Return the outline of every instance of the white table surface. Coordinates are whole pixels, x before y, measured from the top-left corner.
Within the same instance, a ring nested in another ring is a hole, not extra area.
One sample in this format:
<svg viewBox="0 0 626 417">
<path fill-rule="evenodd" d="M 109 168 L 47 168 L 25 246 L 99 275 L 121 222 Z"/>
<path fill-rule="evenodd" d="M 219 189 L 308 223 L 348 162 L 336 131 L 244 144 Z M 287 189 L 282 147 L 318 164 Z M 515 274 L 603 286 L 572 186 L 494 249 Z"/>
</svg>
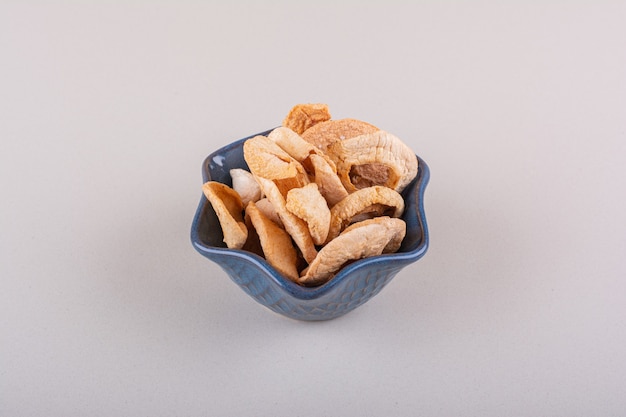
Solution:
<svg viewBox="0 0 626 417">
<path fill-rule="evenodd" d="M 0 14 L 0 416 L 624 416 L 626 408 L 626 3 L 613 1 L 543 2 L 365 2 L 346 4 L 322 0 L 310 3 L 142 2 L 2 2 Z M 189 241 L 190 224 L 201 194 L 200 164 L 206 155 L 231 141 L 278 125 L 292 105 L 304 102 L 327 102 L 334 118 L 356 117 L 398 135 L 429 163 L 432 175 L 425 201 L 432 243 L 424 259 L 404 269 L 377 297 L 340 319 L 306 324 L 277 315 L 248 298 L 217 266 L 196 253 Z"/>
</svg>

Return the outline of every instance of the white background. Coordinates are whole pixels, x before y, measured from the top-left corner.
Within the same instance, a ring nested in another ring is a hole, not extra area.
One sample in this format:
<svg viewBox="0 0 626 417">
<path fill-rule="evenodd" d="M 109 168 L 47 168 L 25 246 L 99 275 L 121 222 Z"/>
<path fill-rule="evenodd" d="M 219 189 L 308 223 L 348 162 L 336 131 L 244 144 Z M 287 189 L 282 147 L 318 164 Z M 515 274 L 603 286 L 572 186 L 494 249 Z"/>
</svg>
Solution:
<svg viewBox="0 0 626 417">
<path fill-rule="evenodd" d="M 234 2 L 230 5 L 207 2 L 2 2 L 0 10 L 0 416 L 624 416 L 626 410 L 626 3 L 614 1 L 481 2 L 317 2 Z M 231 141 L 276 126 L 294 104 L 305 102 L 327 102 L 334 118 L 356 117 L 397 135 L 429 163 L 432 175 L 425 201 L 432 246 L 424 258 L 403 270 L 379 295 L 348 315 L 329 322 L 303 323 L 274 314 L 249 298 L 214 264 L 197 254 L 189 242 L 189 228 L 201 194 L 201 163 L 206 155 Z"/>
</svg>

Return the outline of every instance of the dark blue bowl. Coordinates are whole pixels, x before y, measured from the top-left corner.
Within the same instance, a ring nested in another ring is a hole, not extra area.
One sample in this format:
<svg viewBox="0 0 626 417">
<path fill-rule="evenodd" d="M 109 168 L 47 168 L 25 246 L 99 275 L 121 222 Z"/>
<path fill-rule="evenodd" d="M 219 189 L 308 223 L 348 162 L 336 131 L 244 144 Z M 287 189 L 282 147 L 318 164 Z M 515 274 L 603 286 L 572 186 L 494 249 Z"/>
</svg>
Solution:
<svg viewBox="0 0 626 417">
<path fill-rule="evenodd" d="M 199 253 L 218 264 L 238 286 L 258 302 L 276 313 L 298 320 L 327 320 L 341 316 L 361 305 L 378 293 L 401 269 L 423 257 L 427 250 L 429 237 L 423 203 L 423 197 L 429 178 L 429 167 L 420 157 L 417 177 L 402 193 L 406 203 L 403 218 L 407 225 L 407 234 L 398 252 L 368 258 L 356 261 L 343 268 L 329 282 L 317 287 L 303 287 L 282 276 L 260 256 L 243 250 L 228 249 L 225 245 L 219 221 L 210 203 L 202 196 L 191 226 L 191 240 L 194 247 Z M 229 170 L 233 168 L 248 168 L 243 156 L 243 143 L 248 137 L 230 144 L 209 155 L 202 165 L 203 182 L 216 181 L 232 186 Z M 258 134 L 267 135 L 271 130 Z"/>
</svg>

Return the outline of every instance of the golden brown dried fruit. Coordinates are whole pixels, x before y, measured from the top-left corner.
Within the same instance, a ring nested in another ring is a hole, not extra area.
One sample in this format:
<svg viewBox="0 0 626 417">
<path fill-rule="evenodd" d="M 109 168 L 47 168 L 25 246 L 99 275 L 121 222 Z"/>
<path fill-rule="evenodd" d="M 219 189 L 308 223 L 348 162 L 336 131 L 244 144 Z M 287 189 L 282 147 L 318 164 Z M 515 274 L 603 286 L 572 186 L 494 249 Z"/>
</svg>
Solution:
<svg viewBox="0 0 626 417">
<path fill-rule="evenodd" d="M 307 226 L 306 222 L 290 212 L 286 207 L 286 203 L 285 199 L 274 182 L 259 176 L 258 180 L 264 193 L 275 209 L 283 224 L 285 229 L 292 238 L 300 250 L 304 258 L 307 262 L 311 262 L 317 254 L 317 251 Z"/>
<path fill-rule="evenodd" d="M 274 181 L 277 186 L 283 195 L 286 195 L 289 189 L 303 186 L 309 183 L 307 174 L 301 164 L 271 140 L 264 136 L 259 135 L 245 141 L 243 145 L 244 158 L 250 169 L 250 171 L 256 178 L 261 177 Z"/>
<path fill-rule="evenodd" d="M 292 108 L 282 125 L 265 136 L 259 135 L 244 141 L 243 156 L 251 171 L 231 169 L 233 187 L 229 192 L 209 184 L 205 192 L 215 206 L 228 246 L 251 251 L 264 257 L 285 277 L 303 285 L 319 285 L 331 278 L 340 268 L 356 259 L 399 250 L 406 231 L 406 224 L 398 218 L 404 212 L 404 201 L 400 193 L 417 175 L 418 160 L 411 150 L 396 137 L 366 122 L 355 119 L 331 120 L 326 104 L 299 104 Z M 245 225 L 242 221 L 242 206 L 246 206 Z"/>
<path fill-rule="evenodd" d="M 273 130 L 267 137 L 272 140 L 277 144 L 291 156 L 302 164 L 309 175 L 311 181 L 315 182 L 318 186 L 320 191 L 331 207 L 348 194 L 339 177 L 337 171 L 334 161 L 318 148 L 312 144 L 306 141 L 299 135 L 290 129 L 284 127 L 280 127 Z"/>
<path fill-rule="evenodd" d="M 299 134 L 300 134 L 311 127 L 316 124 L 330 119 L 331 117 L 327 104 L 298 104 L 292 108 L 284 120 L 282 125 L 289 128 Z"/>
<path fill-rule="evenodd" d="M 310 175 L 314 175 L 314 168 L 310 159 L 313 155 L 321 157 L 327 161 L 331 168 L 336 174 L 336 167 L 332 159 L 325 155 L 322 151 L 312 144 L 306 141 L 299 135 L 291 129 L 284 127 L 277 127 L 267 137 L 275 143 L 292 157 L 303 165 L 305 169 Z"/>
<path fill-rule="evenodd" d="M 372 186 L 354 192 L 332 207 L 331 212 L 331 218 L 329 231 L 326 243 L 338 236 L 342 230 L 355 221 L 378 216 L 384 216 L 397 217 L 401 216 L 404 210 L 404 201 L 401 195 L 397 192 L 387 187 L 381 186 Z"/>
<path fill-rule="evenodd" d="M 328 235 L 330 220 L 330 211 L 326 201 L 319 191 L 317 184 L 312 183 L 303 187 L 290 190 L 287 195 L 286 202 L 286 208 L 292 213 L 306 222 L 313 241 L 316 245 L 322 245 L 325 241 Z"/>
<path fill-rule="evenodd" d="M 347 139 L 364 134 L 375 132 L 379 130 L 377 127 L 361 120 L 346 118 L 347 119 L 330 120 L 323 122 L 317 124 L 308 129 L 301 134 L 302 138 L 314 145 L 322 151 L 327 153 L 331 144 L 335 142 Z"/>
<path fill-rule="evenodd" d="M 400 246 L 396 242 L 401 242 L 406 233 L 406 223 L 401 219 L 386 217 L 379 217 L 374 219 L 368 220 L 352 225 L 322 248 L 313 262 L 308 266 L 299 279 L 300 284 L 311 286 L 320 285 L 326 282 L 348 263 L 352 261 L 381 254 L 391 249 Z"/>
<path fill-rule="evenodd" d="M 299 275 L 296 265 L 298 259 L 296 250 L 289 234 L 264 215 L 256 206 L 254 202 L 250 202 L 246 208 L 246 220 L 249 219 L 250 223 L 256 232 L 260 241 L 263 254 L 268 263 L 278 270 L 282 274 L 291 280 L 296 281 Z"/>
<path fill-rule="evenodd" d="M 416 177 L 418 169 L 418 161 L 416 156 L 408 146 L 395 136 L 387 132 L 380 130 L 375 132 L 355 137 L 338 142 L 334 142 L 330 147 L 329 155 L 334 159 L 340 179 L 348 192 L 353 192 L 358 189 L 376 185 L 383 185 L 400 192 Z"/>
<path fill-rule="evenodd" d="M 382 253 L 394 253 L 398 251 L 406 234 L 406 224 L 404 220 L 397 218 L 391 218 L 388 216 L 380 216 L 355 223 L 350 225 L 342 231 L 342 234 L 347 232 L 355 228 L 365 226 L 374 223 L 385 223 L 383 224 L 390 229 L 388 235 L 389 241 L 383 249 Z M 391 222 L 388 220 L 394 220 Z"/>
<path fill-rule="evenodd" d="M 238 193 L 226 185 L 215 181 L 210 181 L 203 184 L 203 192 L 211 204 L 220 222 L 224 237 L 223 239 L 228 248 L 241 249 L 244 245 L 248 235 L 248 231 L 243 219 L 242 211 L 243 207 L 241 199 Z"/>
<path fill-rule="evenodd" d="M 337 174 L 334 163 L 331 165 L 327 159 L 313 153 L 309 158 L 313 169 L 314 182 L 318 185 L 319 190 L 326 200 L 330 208 L 347 196 L 348 194 Z"/>
</svg>

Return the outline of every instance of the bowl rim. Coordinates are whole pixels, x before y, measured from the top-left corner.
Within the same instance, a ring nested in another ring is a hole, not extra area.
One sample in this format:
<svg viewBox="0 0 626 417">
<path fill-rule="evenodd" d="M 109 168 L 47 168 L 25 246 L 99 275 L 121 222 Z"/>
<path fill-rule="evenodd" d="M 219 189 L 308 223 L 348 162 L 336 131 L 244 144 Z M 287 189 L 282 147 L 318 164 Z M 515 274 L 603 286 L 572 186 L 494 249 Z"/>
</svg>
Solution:
<svg viewBox="0 0 626 417">
<path fill-rule="evenodd" d="M 418 260 L 425 254 L 429 246 L 429 234 L 424 205 L 424 194 L 430 178 L 430 168 L 422 158 L 417 155 L 418 161 L 418 173 L 415 179 L 417 218 L 422 230 L 421 240 L 417 247 L 409 251 L 383 254 L 357 260 L 341 269 L 334 277 L 322 285 L 311 287 L 302 286 L 283 276 L 276 270 L 262 257 L 254 253 L 240 249 L 234 249 L 223 247 L 210 246 L 203 243 L 199 234 L 199 226 L 202 214 L 209 203 L 206 197 L 202 194 L 192 222 L 190 238 L 193 246 L 199 253 L 220 265 L 219 256 L 228 256 L 240 259 L 253 264 L 262 270 L 265 275 L 271 278 L 273 282 L 285 292 L 298 299 L 305 300 L 317 299 L 333 291 L 333 289 L 339 286 L 356 270 L 366 268 L 370 265 L 397 261 L 401 267 Z M 217 156 L 241 146 L 246 140 L 258 135 L 266 135 L 274 129 L 271 129 L 237 140 L 226 145 L 209 154 L 202 162 L 202 175 L 203 183 L 212 180 L 208 168 L 211 162 Z"/>
</svg>

